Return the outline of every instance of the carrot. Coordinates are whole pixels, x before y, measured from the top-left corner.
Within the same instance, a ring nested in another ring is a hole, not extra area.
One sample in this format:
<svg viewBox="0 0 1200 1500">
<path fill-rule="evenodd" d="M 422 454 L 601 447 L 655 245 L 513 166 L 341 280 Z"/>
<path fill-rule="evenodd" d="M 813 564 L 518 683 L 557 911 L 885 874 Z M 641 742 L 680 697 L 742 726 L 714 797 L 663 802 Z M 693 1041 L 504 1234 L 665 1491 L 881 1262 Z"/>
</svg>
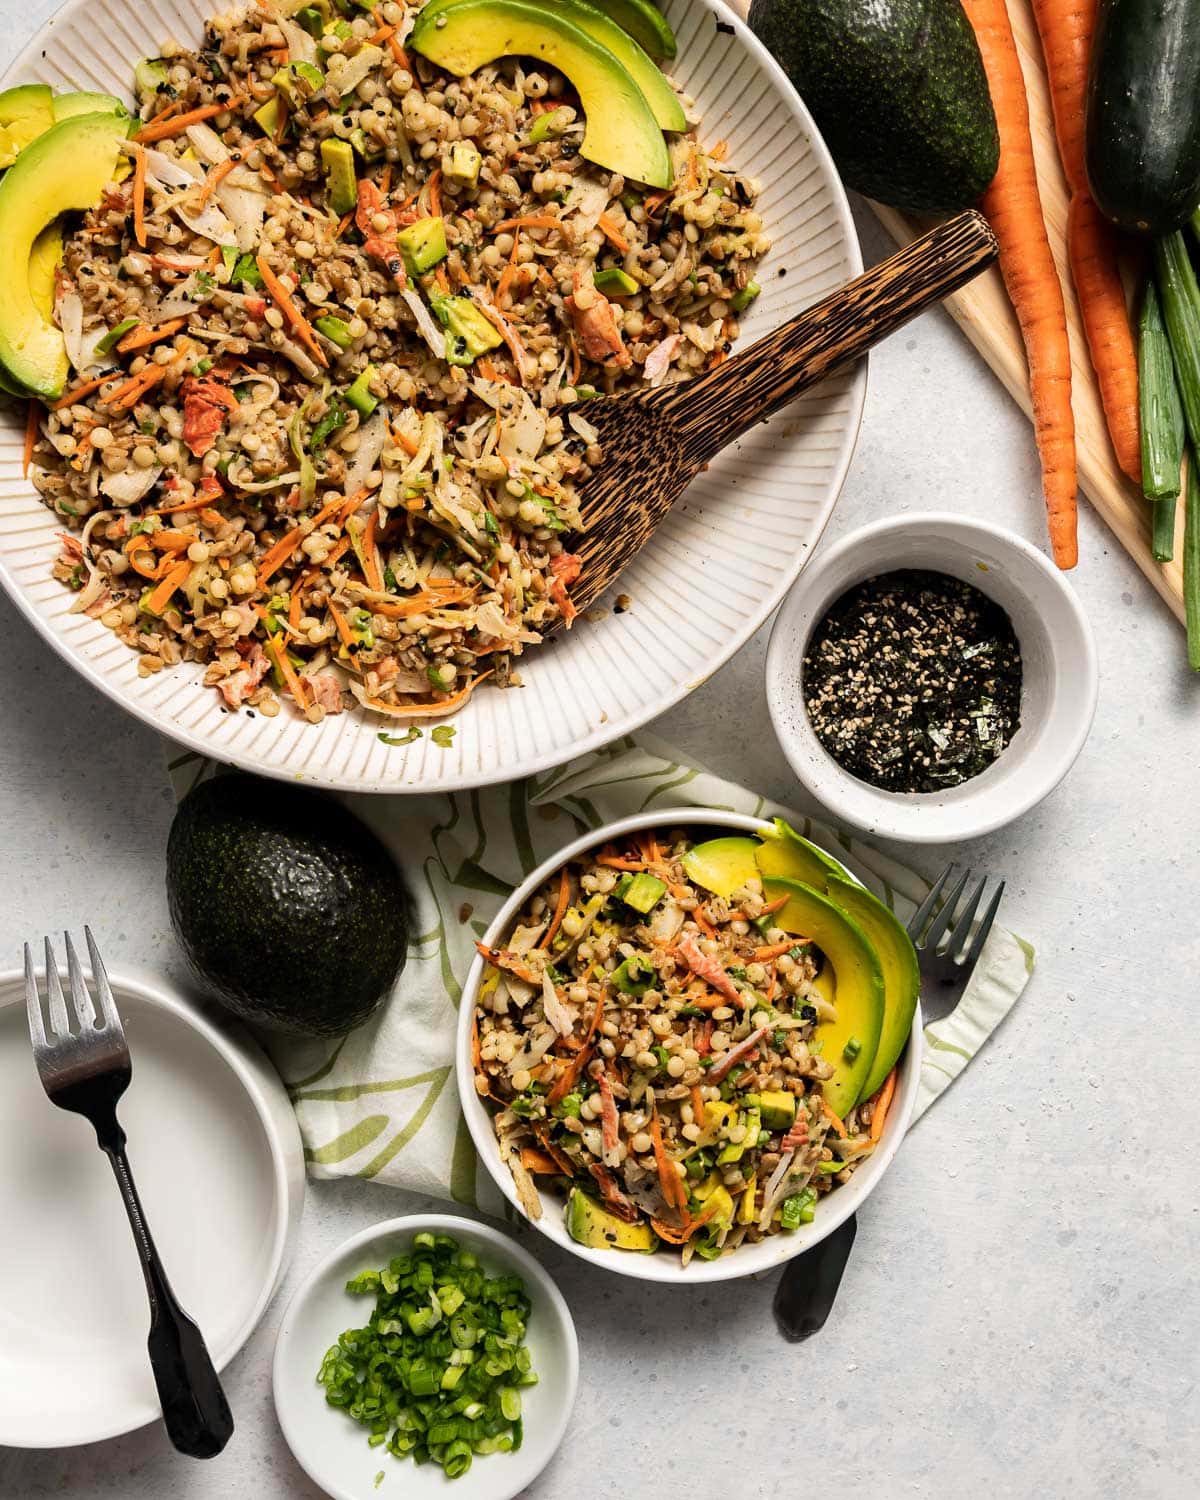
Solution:
<svg viewBox="0 0 1200 1500">
<path fill-rule="evenodd" d="M 595 857 L 593 862 L 602 866 L 623 871 L 638 872 L 646 871 L 645 861 L 629 859 L 614 855 L 601 854 Z"/>
<path fill-rule="evenodd" d="M 398 66 L 408 73 L 412 80 L 413 87 L 417 90 L 418 94 L 422 92 L 420 81 L 404 47 L 395 35 L 388 37 L 388 46 Z"/>
<path fill-rule="evenodd" d="M 192 125 L 201 123 L 221 113 L 234 109 L 244 101 L 239 96 L 224 103 L 216 103 L 191 110 L 167 119 L 165 111 L 147 124 L 133 138 L 134 144 L 145 145 L 181 133 Z"/>
<path fill-rule="evenodd" d="M 524 365 L 526 352 L 516 332 L 497 307 L 481 300 L 477 304 L 478 308 L 500 333 L 513 361 L 517 384 L 524 386 Z"/>
<path fill-rule="evenodd" d="M 134 376 L 105 398 L 105 403 L 111 407 L 129 408 L 137 404 L 139 400 L 164 378 L 167 372 L 167 365 L 149 365 L 138 375 Z"/>
<path fill-rule="evenodd" d="M 512 250 L 507 264 L 498 281 L 495 292 L 495 298 L 498 304 L 502 298 L 506 296 L 511 285 L 517 277 L 519 270 L 518 258 L 520 241 L 520 229 L 514 231 Z"/>
<path fill-rule="evenodd" d="M 40 421 L 39 404 L 36 400 L 31 398 L 28 404 L 26 425 L 23 449 L 23 464 L 22 471 L 23 477 L 28 477 L 38 436 Z"/>
<path fill-rule="evenodd" d="M 1042 465 L 1044 493 L 1054 559 L 1062 569 L 1073 567 L 1078 561 L 1075 436 L 1071 399 L 1070 357 L 1062 290 L 1049 246 L 1038 193 L 1025 88 L 1005 0 L 963 0 L 979 45 L 1000 133 L 1000 163 L 995 177 L 980 203 L 1000 243 L 1000 268 L 1025 341 L 1035 430 Z"/>
<path fill-rule="evenodd" d="M 110 371 L 97 377 L 85 381 L 65 392 L 62 396 L 52 403 L 50 409 L 56 411 L 73 404 L 91 394 L 107 381 L 114 378 L 114 372 Z"/>
<path fill-rule="evenodd" d="M 623 254 L 627 253 L 629 249 L 629 244 L 614 221 L 606 214 L 601 214 L 597 221 L 597 226 L 601 231 L 603 235 L 616 250 Z"/>
<path fill-rule="evenodd" d="M 402 707 L 384 703 L 380 700 L 368 697 L 363 700 L 367 706 L 376 711 L 398 717 L 439 716 L 452 712 L 467 700 L 477 685 L 492 674 L 489 670 L 472 679 L 458 692 L 438 702 L 407 704 Z"/>
<path fill-rule="evenodd" d="M 415 456 L 419 448 L 419 444 L 405 434 L 394 429 L 390 429 L 392 437 L 399 447 L 403 448 L 410 458 Z"/>
<path fill-rule="evenodd" d="M 691 1088 L 691 1100 L 695 1124 L 703 1128 L 705 1113 L 704 1102 L 701 1096 L 699 1086 L 694 1084 Z"/>
<path fill-rule="evenodd" d="M 397 28 L 393 25 L 382 25 L 368 38 L 368 42 L 373 45 L 379 45 L 389 40 L 396 32 Z"/>
<path fill-rule="evenodd" d="M 762 962 L 777 958 L 788 952 L 798 943 L 803 943 L 807 939 L 799 938 L 790 938 L 786 941 L 760 947 L 754 950 L 751 955 L 751 961 Z"/>
<path fill-rule="evenodd" d="M 355 636 L 346 619 L 333 603 L 332 601 L 328 601 L 326 606 L 333 618 L 339 636 L 343 644 L 348 647 L 355 643 Z"/>
<path fill-rule="evenodd" d="M 881 1137 L 889 1110 L 895 1091 L 897 1079 L 896 1069 L 893 1067 L 874 1099 L 870 1129 L 870 1140 L 876 1143 Z"/>
<path fill-rule="evenodd" d="M 183 583 L 192 569 L 192 564 L 187 560 L 171 564 L 161 581 L 148 597 L 145 606 L 147 612 L 160 615 L 174 593 Z"/>
<path fill-rule="evenodd" d="M 284 680 L 299 708 L 304 711 L 309 707 L 307 692 L 288 658 L 287 653 L 273 638 L 267 638 L 266 649 Z"/>
<path fill-rule="evenodd" d="M 263 254 L 259 253 L 256 257 L 256 264 L 267 290 L 299 338 L 308 348 L 316 362 L 323 367 L 328 367 L 328 359 L 317 340 L 315 333 L 294 302 L 282 282 L 272 269 Z"/>
<path fill-rule="evenodd" d="M 698 905 L 691 914 L 692 918 L 707 938 L 715 940 L 717 936 L 716 930 L 703 913 Z"/>
<path fill-rule="evenodd" d="M 658 844 L 653 832 L 647 832 L 640 841 L 639 847 L 647 866 L 653 865 L 661 862 L 661 855 Z"/>
<path fill-rule="evenodd" d="M 283 563 L 306 534 L 303 525 L 294 528 L 272 546 L 260 559 L 257 577 L 257 585 L 261 588 Z M 312 525 L 309 529 L 310 533 L 326 521 L 339 506 L 341 502 L 335 499 L 329 502 L 314 516 Z"/>
<path fill-rule="evenodd" d="M 207 204 L 222 180 L 232 172 L 238 163 L 234 157 L 230 157 L 212 167 L 206 177 L 197 200 L 197 204 L 200 208 Z"/>
<path fill-rule="evenodd" d="M 181 551 L 200 540 L 198 533 L 170 528 L 165 528 L 150 535 L 152 544 L 157 549 L 162 551 L 175 552 Z"/>
<path fill-rule="evenodd" d="M 288 624 L 290 629 L 298 631 L 301 615 L 302 603 L 300 590 L 298 585 L 293 591 L 289 599 L 288 618 Z"/>
<path fill-rule="evenodd" d="M 141 576 L 147 578 L 154 578 L 157 571 L 157 564 L 145 565 L 140 561 L 138 554 L 143 550 L 153 552 L 149 536 L 143 533 L 135 536 L 128 541 L 124 549 L 132 568 Z"/>
<path fill-rule="evenodd" d="M 383 580 L 376 554 L 378 526 L 380 511 L 377 506 L 371 513 L 363 532 L 362 543 L 364 575 L 368 585 L 374 592 L 383 592 Z"/>
<path fill-rule="evenodd" d="M 848 1131 L 843 1121 L 826 1101 L 823 1096 L 819 1096 L 818 1102 L 823 1112 L 831 1123 L 836 1134 L 844 1139 L 848 1136 Z"/>
<path fill-rule="evenodd" d="M 574 238 L 571 226 L 555 216 L 544 214 L 542 215 L 525 215 L 503 220 L 495 226 L 493 232 L 497 234 L 524 228 L 541 228 L 558 230 L 569 242 Z"/>
<path fill-rule="evenodd" d="M 534 1129 L 544 1151 L 557 1165 L 558 1169 L 566 1175 L 573 1176 L 576 1169 L 569 1156 L 550 1139 L 545 1127 L 540 1128 L 535 1124 Z"/>
<path fill-rule="evenodd" d="M 1097 0 L 1031 0 L 1046 65 L 1060 158 L 1071 193 L 1087 190 L 1084 153 L 1087 83 Z"/>
<path fill-rule="evenodd" d="M 715 144 L 708 153 L 710 160 L 720 163 L 726 159 L 729 153 L 729 144 L 727 140 L 722 139 Z"/>
<path fill-rule="evenodd" d="M 172 515 L 201 509 L 207 506 L 207 496 L 197 496 L 190 500 L 173 506 L 158 508 L 148 514 L 159 516 Z M 222 519 L 217 513 L 213 512 L 217 525 Z"/>
<path fill-rule="evenodd" d="M 578 1053 L 562 1071 L 546 1098 L 547 1106 L 551 1108 L 569 1093 L 582 1072 L 590 1056 L 592 1041 L 599 1026 L 603 1011 L 603 993 L 598 998 L 596 1007 L 588 1030 Z"/>
<path fill-rule="evenodd" d="M 536 1148 L 524 1147 L 520 1153 L 521 1164 L 529 1171 L 545 1175 L 558 1175 L 561 1169 L 558 1164 L 549 1154 Z"/>
<path fill-rule="evenodd" d="M 664 1198 L 669 1206 L 681 1208 L 686 1205 L 686 1190 L 675 1169 L 675 1164 L 667 1154 L 663 1138 L 659 1113 L 656 1104 L 652 1113 L 651 1132 L 655 1161 Z"/>
<path fill-rule="evenodd" d="M 561 925 L 569 905 L 570 895 L 570 885 L 567 867 L 563 866 L 560 876 L 560 885 L 555 910 L 550 923 L 538 946 L 542 948 L 549 948 Z"/>
<path fill-rule="evenodd" d="M 369 489 L 365 486 L 348 498 L 340 511 L 337 518 L 340 525 L 344 525 L 351 515 L 355 512 L 362 501 L 369 494 Z"/>
<path fill-rule="evenodd" d="M 172 319 L 154 327 L 139 325 L 130 331 L 116 346 L 118 353 L 125 353 L 148 347 L 172 335 L 185 327 L 187 320 L 186 316 Z"/>
<path fill-rule="evenodd" d="M 441 217 L 442 211 L 440 188 L 442 173 L 440 166 L 432 172 L 428 181 L 430 212 L 433 217 Z"/>
<path fill-rule="evenodd" d="M 139 145 L 134 148 L 134 172 L 132 190 L 133 224 L 135 240 L 140 247 L 146 248 L 145 208 L 146 180 L 146 162 L 144 149 Z"/>
<path fill-rule="evenodd" d="M 405 599 L 385 602 L 381 601 L 370 601 L 371 612 L 392 619 L 402 619 L 434 609 L 464 602 L 474 597 L 473 590 L 458 586 L 454 590 L 422 592 Z"/>
<path fill-rule="evenodd" d="M 1083 191 L 1073 194 L 1068 213 L 1068 253 L 1093 368 L 1097 378 L 1110 438 L 1122 471 L 1139 486 L 1141 479 L 1137 353 L 1116 254 L 1115 236 L 1088 193 Z"/>
</svg>

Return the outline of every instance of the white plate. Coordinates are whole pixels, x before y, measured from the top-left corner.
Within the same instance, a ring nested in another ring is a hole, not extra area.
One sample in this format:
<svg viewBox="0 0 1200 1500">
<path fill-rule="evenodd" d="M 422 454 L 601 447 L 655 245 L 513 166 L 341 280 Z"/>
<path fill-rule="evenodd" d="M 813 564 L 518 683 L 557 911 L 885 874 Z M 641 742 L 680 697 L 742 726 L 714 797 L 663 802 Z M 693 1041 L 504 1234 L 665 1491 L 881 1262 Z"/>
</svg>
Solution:
<svg viewBox="0 0 1200 1500">
<path fill-rule="evenodd" d="M 0 1444 L 21 1447 L 62 1447 L 110 1438 L 157 1419 L 161 1413 L 146 1351 L 149 1311 L 139 1263 L 117 1186 L 86 1119 L 51 1106 L 37 1078 L 27 1028 L 22 975 L 0 974 L 0 1336 Z M 221 1032 L 185 1002 L 148 983 L 112 975 L 111 982 L 132 1055 L 132 1081 L 118 1108 L 135 1180 L 169 1279 L 183 1306 L 198 1321 L 218 1370 L 239 1350 L 265 1310 L 285 1271 L 304 1198 L 304 1164 L 295 1118 L 279 1080 L 253 1042 Z"/>
<path fill-rule="evenodd" d="M 694 690 L 750 638 L 792 584 L 820 537 L 846 474 L 858 432 L 866 386 L 865 362 L 829 381 L 713 462 L 620 582 L 634 607 L 595 624 L 581 620 L 569 636 L 522 660 L 523 689 L 480 691 L 457 719 L 452 747 L 439 748 L 425 735 L 408 748 L 388 747 L 377 736 L 395 724 L 356 712 L 329 719 L 315 730 L 286 710 L 274 720 L 225 712 L 194 666 L 139 679 L 135 656 L 99 623 L 67 612 L 74 596 L 49 576 L 59 526 L 20 474 L 25 408 L 5 402 L 0 417 L 0 581 L 43 637 L 89 680 L 146 722 L 194 750 L 261 773 L 361 791 L 413 792 L 483 785 L 533 773 L 631 732 Z M 846 196 L 812 121 L 774 61 L 721 0 L 668 0 L 664 10 L 678 34 L 679 54 L 671 72 L 702 110 L 704 141 L 729 140 L 731 162 L 762 180 L 761 209 L 774 245 L 758 276 L 764 289 L 744 321 L 743 343 L 759 337 L 863 269 Z M 170 37 L 194 43 L 204 17 L 227 7 L 224 0 L 69 0 L 8 71 L 5 83 L 34 80 L 128 94 L 134 62 Z"/>
<path fill-rule="evenodd" d="M 843 1185 L 820 1199 L 812 1223 L 742 1246 L 709 1262 L 695 1256 L 686 1268 L 667 1246 L 650 1255 L 591 1248 L 571 1239 L 565 1227 L 562 1198 L 539 1189 L 543 1211 L 539 1220 L 528 1220 L 518 1198 L 512 1176 L 500 1156 L 490 1110 L 475 1089 L 471 1033 L 476 997 L 486 970 L 482 958 L 477 955 L 468 974 L 458 1012 L 456 1072 L 460 1103 L 479 1157 L 502 1193 L 519 1215 L 558 1246 L 598 1267 L 630 1278 L 694 1286 L 771 1271 L 819 1243 L 861 1207 L 893 1161 L 911 1119 L 919 1083 L 923 1039 L 918 1002 L 908 1040 L 897 1065 L 897 1088 L 880 1141 L 870 1156 Z M 572 857 L 648 828 L 727 828 L 751 834 L 769 833 L 772 824 L 739 813 L 683 806 L 629 816 L 586 832 L 547 860 L 521 884 L 497 914 L 481 941 L 487 946 L 498 947 L 529 898 Z M 843 866 L 847 879 L 862 883 Z"/>
<path fill-rule="evenodd" d="M 364 1230 L 344 1243 L 322 1262 L 294 1295 L 281 1323 L 275 1351 L 273 1377 L 276 1408 L 282 1430 L 295 1457 L 311 1478 L 336 1500 L 376 1500 L 377 1495 L 399 1493 L 407 1500 L 452 1496 L 454 1500 L 511 1500 L 536 1479 L 561 1443 L 575 1399 L 578 1380 L 578 1344 L 569 1309 L 549 1274 L 524 1250 L 495 1228 L 456 1216 L 425 1214 L 394 1219 Z M 325 1354 L 344 1330 L 367 1323 L 375 1298 L 347 1294 L 344 1283 L 362 1270 L 379 1268 L 409 1247 L 414 1236 L 421 1231 L 450 1235 L 476 1254 L 489 1274 L 520 1274 L 532 1305 L 526 1340 L 539 1384 L 522 1389 L 524 1441 L 517 1453 L 476 1456 L 466 1474 L 450 1483 L 436 1464 L 417 1465 L 368 1446 L 366 1429 L 329 1404 L 315 1377 Z M 375 1478 L 382 1469 L 387 1485 L 376 1488 Z"/>
</svg>

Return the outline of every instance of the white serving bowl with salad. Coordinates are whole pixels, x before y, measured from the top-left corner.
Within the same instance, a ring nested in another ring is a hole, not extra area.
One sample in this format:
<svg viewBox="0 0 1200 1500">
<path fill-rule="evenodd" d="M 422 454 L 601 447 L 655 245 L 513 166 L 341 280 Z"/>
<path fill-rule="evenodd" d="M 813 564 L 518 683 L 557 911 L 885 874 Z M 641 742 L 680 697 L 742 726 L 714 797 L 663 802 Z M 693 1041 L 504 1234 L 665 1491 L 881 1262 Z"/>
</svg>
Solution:
<svg viewBox="0 0 1200 1500">
<path fill-rule="evenodd" d="M 921 1033 L 915 957 L 901 924 L 843 865 L 784 825 L 725 811 L 682 808 L 632 816 L 586 832 L 536 869 L 512 895 L 487 930 L 465 986 L 455 1055 L 460 1098 L 476 1149 L 503 1196 L 549 1240 L 592 1264 L 633 1278 L 683 1284 L 709 1283 L 768 1271 L 815 1245 L 860 1208 L 893 1160 L 911 1115 L 920 1075 Z"/>
</svg>

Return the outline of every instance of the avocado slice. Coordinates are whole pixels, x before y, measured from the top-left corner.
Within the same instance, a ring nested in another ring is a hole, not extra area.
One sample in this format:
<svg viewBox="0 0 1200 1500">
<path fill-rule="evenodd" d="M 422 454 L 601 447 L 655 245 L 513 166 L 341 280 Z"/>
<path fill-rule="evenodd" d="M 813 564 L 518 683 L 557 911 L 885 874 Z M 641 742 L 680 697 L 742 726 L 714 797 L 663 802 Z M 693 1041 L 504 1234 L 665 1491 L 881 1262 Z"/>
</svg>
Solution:
<svg viewBox="0 0 1200 1500">
<path fill-rule="evenodd" d="M 864 931 L 879 957 L 884 979 L 885 1006 L 881 1033 L 873 1065 L 862 1087 L 862 1097 L 872 1096 L 886 1079 L 908 1040 L 919 993 L 920 975 L 915 950 L 907 932 L 891 910 L 865 888 L 842 877 L 831 877 L 826 888 L 830 899 L 845 911 Z"/>
<path fill-rule="evenodd" d="M 837 1007 L 837 1020 L 817 1026 L 815 1039 L 822 1042 L 822 1057 L 836 1068 L 833 1076 L 822 1085 L 826 1102 L 841 1117 L 861 1099 L 879 1045 L 884 1015 L 884 983 L 881 962 L 864 929 L 828 897 L 807 884 L 789 879 L 769 878 L 763 883 L 770 900 L 787 894 L 788 902 L 773 919 L 781 929 L 813 940 L 828 961 L 817 981 L 818 986 Z M 853 1059 L 842 1055 L 852 1037 L 860 1044 Z"/>
<path fill-rule="evenodd" d="M 31 250 L 28 271 L 31 296 L 35 306 L 48 320 L 52 317 L 56 274 L 62 251 L 62 232 L 59 223 L 52 223 L 37 237 Z M 0 367 L 0 389 L 17 398 L 25 398 L 29 394 L 15 382 L 9 380 Z"/>
<path fill-rule="evenodd" d="M 578 1187 L 573 1187 L 567 1199 L 564 1214 L 567 1232 L 574 1241 L 591 1248 L 604 1249 L 620 1249 L 633 1252 L 651 1253 L 657 1249 L 659 1240 L 646 1222 L 628 1223 L 607 1210 Z"/>
<path fill-rule="evenodd" d="M 52 102 L 54 122 L 58 122 L 81 115 L 100 113 L 120 114 L 129 118 L 129 110 L 116 96 L 88 91 L 74 91 L 55 96 Z"/>
<path fill-rule="evenodd" d="M 672 59 L 677 55 L 677 43 L 673 31 L 663 15 L 650 0 L 589 0 L 597 9 L 602 11 L 620 26 L 655 60 Z"/>
<path fill-rule="evenodd" d="M 92 208 L 113 176 L 119 143 L 126 131 L 125 120 L 115 115 L 95 114 L 73 117 L 49 128 L 24 150 L 0 182 L 0 361 L 9 377 L 36 395 L 52 400 L 62 393 L 69 371 L 63 335 L 36 306 L 30 291 L 29 262 L 34 242 L 46 226 L 66 211 Z"/>
<path fill-rule="evenodd" d="M 679 132 L 687 130 L 687 121 L 681 103 L 667 79 L 638 42 L 614 19 L 586 0 L 532 0 L 540 12 L 558 16 L 581 30 L 614 56 L 644 96 L 659 126 L 664 130 Z M 463 0 L 430 0 L 421 14 L 435 17 L 460 4 Z"/>
<path fill-rule="evenodd" d="M 408 41 L 412 48 L 460 78 L 501 57 L 515 55 L 534 57 L 564 73 L 578 91 L 587 121 L 581 154 L 590 161 L 634 180 L 662 189 L 672 185 L 672 172 L 665 141 L 646 97 L 611 51 L 594 40 L 561 9 L 545 10 L 527 0 L 461 0 L 440 10 L 424 8 Z"/>
<path fill-rule="evenodd" d="M 844 868 L 813 843 L 799 834 L 783 818 L 775 818 L 772 832 L 762 838 L 756 853 L 758 868 L 764 878 L 771 877 L 798 880 L 822 891 L 828 877 L 845 877 Z"/>
<path fill-rule="evenodd" d="M 726 900 L 749 879 L 759 877 L 759 868 L 756 862 L 757 843 L 749 837 L 729 836 L 707 841 L 691 848 L 683 857 L 681 862 L 690 881 Z"/>
<path fill-rule="evenodd" d="M 0 92 L 0 125 L 3 129 L 4 154 L 0 156 L 0 167 L 10 166 L 18 154 L 55 123 L 52 92 L 47 84 L 30 84 L 17 86 Z"/>
</svg>

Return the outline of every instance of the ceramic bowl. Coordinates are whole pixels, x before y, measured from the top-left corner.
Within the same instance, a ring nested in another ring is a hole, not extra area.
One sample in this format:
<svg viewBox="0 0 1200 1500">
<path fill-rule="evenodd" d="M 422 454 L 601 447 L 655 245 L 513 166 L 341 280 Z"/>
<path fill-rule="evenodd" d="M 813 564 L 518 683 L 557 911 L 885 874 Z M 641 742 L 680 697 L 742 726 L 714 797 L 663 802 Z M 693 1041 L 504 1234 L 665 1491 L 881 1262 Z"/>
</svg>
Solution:
<svg viewBox="0 0 1200 1500">
<path fill-rule="evenodd" d="M 528 1253 L 497 1228 L 456 1216 L 420 1213 L 390 1220 L 357 1233 L 323 1260 L 294 1294 L 281 1322 L 274 1355 L 273 1380 L 276 1409 L 283 1433 L 296 1459 L 318 1486 L 336 1500 L 377 1500 L 379 1494 L 399 1493 L 409 1500 L 452 1495 L 458 1500 L 510 1500 L 532 1483 L 560 1446 L 574 1402 L 578 1380 L 578 1343 L 569 1308 L 548 1272 Z M 478 1256 L 487 1273 L 520 1275 L 532 1305 L 526 1337 L 538 1383 L 522 1390 L 523 1443 L 517 1453 L 476 1456 L 466 1474 L 449 1484 L 440 1466 L 400 1460 L 368 1445 L 366 1429 L 327 1404 L 315 1377 L 323 1357 L 344 1330 L 365 1324 L 375 1300 L 345 1292 L 346 1281 L 363 1270 L 378 1268 L 410 1247 L 414 1236 L 423 1231 L 451 1236 Z M 376 1484 L 381 1469 L 389 1482 Z"/>
<path fill-rule="evenodd" d="M 0 1238 L 0 1445 L 36 1448 L 62 1447 L 107 1439 L 160 1419 L 159 1402 L 146 1350 L 149 1311 L 137 1253 L 110 1168 L 86 1119 L 54 1107 L 41 1089 L 30 1048 L 21 972 L 0 973 L 0 1193 L 4 1226 Z M 132 1081 L 119 1106 L 132 1172 L 169 1279 L 182 1305 L 198 1322 L 218 1371 L 230 1361 L 257 1326 L 289 1263 L 304 1200 L 304 1162 L 296 1119 L 278 1076 L 250 1036 L 237 1024 L 217 1024 L 155 979 L 109 974 L 132 1057 Z"/>
<path fill-rule="evenodd" d="M 595 1249 L 580 1244 L 566 1234 L 562 1200 L 551 1193 L 541 1192 L 543 1215 L 530 1223 L 553 1243 L 595 1266 L 630 1278 L 695 1286 L 769 1271 L 816 1245 L 862 1206 L 892 1162 L 911 1116 L 918 1086 L 922 1040 L 919 1005 L 898 1068 L 897 1091 L 878 1147 L 846 1183 L 820 1200 L 812 1223 L 740 1247 L 710 1262 L 695 1256 L 686 1268 L 668 1247 L 650 1255 Z M 653 828 L 730 829 L 750 834 L 769 833 L 771 824 L 736 813 L 689 807 L 636 815 L 609 823 L 574 840 L 533 872 L 514 892 L 491 923 L 483 940 L 489 946 L 499 945 L 530 897 L 572 857 L 634 832 Z M 500 1157 L 490 1111 L 475 1089 L 471 1050 L 471 1025 L 476 997 L 485 974 L 484 961 L 478 956 L 469 971 L 460 1007 L 455 1061 L 460 1100 L 477 1152 L 502 1194 L 524 1218 L 511 1176 Z"/>
<path fill-rule="evenodd" d="M 978 837 L 1013 821 L 1046 797 L 1068 772 L 1083 747 L 1095 713 L 1098 685 L 1097 656 L 1092 629 L 1065 575 L 1023 538 L 1003 528 L 949 513 L 918 513 L 876 523 L 856 530 L 815 559 L 781 607 L 771 634 L 765 669 L 769 712 L 783 753 L 799 780 L 842 824 L 910 843 L 950 843 Z M 983 773 L 949 790 L 926 793 L 897 793 L 878 789 L 844 771 L 824 749 L 813 730 L 803 700 L 802 664 L 811 636 L 828 609 L 850 588 L 873 575 L 903 569 L 930 569 L 971 582 L 1008 613 L 1019 641 L 1023 665 L 1020 729 L 1002 753 Z"/>
</svg>

